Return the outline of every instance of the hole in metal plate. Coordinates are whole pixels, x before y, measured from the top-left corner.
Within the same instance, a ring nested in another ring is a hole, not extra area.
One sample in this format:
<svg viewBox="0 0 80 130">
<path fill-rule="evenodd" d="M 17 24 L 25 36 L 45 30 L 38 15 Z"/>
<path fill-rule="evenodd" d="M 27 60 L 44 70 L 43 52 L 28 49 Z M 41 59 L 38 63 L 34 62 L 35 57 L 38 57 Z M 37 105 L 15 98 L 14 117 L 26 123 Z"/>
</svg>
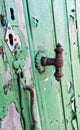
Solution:
<svg viewBox="0 0 80 130">
<path fill-rule="evenodd" d="M 13 46 L 13 35 L 11 34 L 9 34 L 9 37 L 10 45 Z"/>
</svg>

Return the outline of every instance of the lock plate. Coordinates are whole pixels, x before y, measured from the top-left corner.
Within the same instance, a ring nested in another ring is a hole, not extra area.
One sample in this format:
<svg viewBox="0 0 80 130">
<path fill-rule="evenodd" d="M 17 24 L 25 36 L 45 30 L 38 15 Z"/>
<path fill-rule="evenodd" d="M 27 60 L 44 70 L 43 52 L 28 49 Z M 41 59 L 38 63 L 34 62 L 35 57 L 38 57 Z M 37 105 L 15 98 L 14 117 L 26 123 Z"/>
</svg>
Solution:
<svg viewBox="0 0 80 130">
<path fill-rule="evenodd" d="M 7 27 L 5 38 L 6 43 L 7 43 L 9 48 L 11 52 L 14 52 L 16 46 L 18 43 L 21 47 L 21 43 L 19 37 L 16 35 L 15 34 L 10 24 L 10 22 Z"/>
</svg>

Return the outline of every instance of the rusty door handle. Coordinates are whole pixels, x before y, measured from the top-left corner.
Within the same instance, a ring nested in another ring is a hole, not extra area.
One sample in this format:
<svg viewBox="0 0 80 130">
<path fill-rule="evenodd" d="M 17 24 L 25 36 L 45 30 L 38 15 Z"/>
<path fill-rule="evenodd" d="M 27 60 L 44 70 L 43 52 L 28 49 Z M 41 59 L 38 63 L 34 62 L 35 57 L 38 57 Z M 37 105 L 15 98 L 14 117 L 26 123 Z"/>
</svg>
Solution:
<svg viewBox="0 0 80 130">
<path fill-rule="evenodd" d="M 64 62 L 63 64 L 63 59 L 62 55 L 63 53 L 63 49 L 60 43 L 58 43 L 56 47 L 56 49 L 54 49 L 54 50 L 56 54 L 56 58 L 49 58 L 45 56 L 40 56 L 42 57 L 38 56 L 36 56 L 36 60 L 38 57 L 42 58 L 40 60 L 40 63 L 42 67 L 54 65 L 56 68 L 56 72 L 54 74 L 56 80 L 59 81 L 60 81 L 63 76 L 62 69 Z M 36 62 L 36 66 L 38 67 L 36 67 L 40 73 L 40 69 L 39 66 L 40 68 L 39 63 Z M 38 62 L 39 60 L 39 59 L 37 60 Z M 42 74 L 42 71 L 41 72 Z M 43 72 L 44 72 L 44 71 L 43 70 Z"/>
<path fill-rule="evenodd" d="M 56 55 L 56 58 L 52 58 L 44 57 L 41 58 L 41 65 L 44 66 L 49 66 L 54 65 L 56 67 L 56 71 L 54 75 L 57 81 L 60 81 L 62 76 L 63 76 L 62 70 L 63 62 L 63 57 L 62 59 L 63 48 L 62 47 L 59 43 L 56 47 L 55 51 Z"/>
</svg>

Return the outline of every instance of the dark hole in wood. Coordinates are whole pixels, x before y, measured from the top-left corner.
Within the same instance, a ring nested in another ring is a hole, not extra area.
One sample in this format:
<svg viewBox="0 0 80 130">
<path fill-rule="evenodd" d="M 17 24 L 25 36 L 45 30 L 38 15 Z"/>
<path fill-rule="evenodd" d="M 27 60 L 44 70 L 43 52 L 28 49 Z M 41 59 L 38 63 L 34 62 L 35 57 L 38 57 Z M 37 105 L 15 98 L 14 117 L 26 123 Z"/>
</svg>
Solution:
<svg viewBox="0 0 80 130">
<path fill-rule="evenodd" d="M 9 37 L 10 45 L 13 46 L 13 35 L 11 34 L 9 34 Z"/>
<path fill-rule="evenodd" d="M 13 21 L 15 18 L 14 13 L 14 9 L 12 8 L 10 8 L 11 18 Z"/>
</svg>

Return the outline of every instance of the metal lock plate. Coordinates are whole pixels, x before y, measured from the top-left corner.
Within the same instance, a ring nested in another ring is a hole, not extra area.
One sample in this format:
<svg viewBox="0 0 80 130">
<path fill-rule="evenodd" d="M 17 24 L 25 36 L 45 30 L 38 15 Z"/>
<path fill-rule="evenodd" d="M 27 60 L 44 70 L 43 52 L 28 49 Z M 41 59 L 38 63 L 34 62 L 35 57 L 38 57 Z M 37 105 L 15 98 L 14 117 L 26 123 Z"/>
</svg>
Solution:
<svg viewBox="0 0 80 130">
<path fill-rule="evenodd" d="M 12 53 L 13 52 L 14 52 L 16 46 L 18 43 L 21 47 L 21 42 L 18 36 L 19 35 L 15 35 L 13 30 L 10 24 L 10 22 L 7 27 L 5 38 L 6 44 L 7 42 L 8 46 Z"/>
</svg>

